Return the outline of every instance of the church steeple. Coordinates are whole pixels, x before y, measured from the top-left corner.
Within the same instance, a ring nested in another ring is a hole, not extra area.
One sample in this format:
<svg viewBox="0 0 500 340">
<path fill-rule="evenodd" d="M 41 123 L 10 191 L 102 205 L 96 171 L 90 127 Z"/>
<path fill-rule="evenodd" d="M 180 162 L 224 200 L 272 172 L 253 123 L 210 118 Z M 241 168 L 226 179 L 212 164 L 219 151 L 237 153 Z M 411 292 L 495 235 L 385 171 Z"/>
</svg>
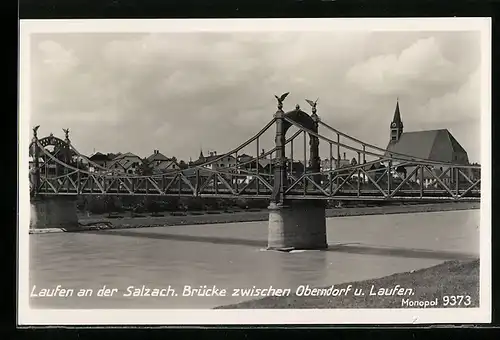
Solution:
<svg viewBox="0 0 500 340">
<path fill-rule="evenodd" d="M 403 132 L 403 123 L 401 117 L 399 105 L 399 97 L 397 100 L 396 108 L 394 114 L 393 120 L 392 120 L 390 128 L 391 130 L 390 141 L 398 141 L 400 138 Z"/>
</svg>

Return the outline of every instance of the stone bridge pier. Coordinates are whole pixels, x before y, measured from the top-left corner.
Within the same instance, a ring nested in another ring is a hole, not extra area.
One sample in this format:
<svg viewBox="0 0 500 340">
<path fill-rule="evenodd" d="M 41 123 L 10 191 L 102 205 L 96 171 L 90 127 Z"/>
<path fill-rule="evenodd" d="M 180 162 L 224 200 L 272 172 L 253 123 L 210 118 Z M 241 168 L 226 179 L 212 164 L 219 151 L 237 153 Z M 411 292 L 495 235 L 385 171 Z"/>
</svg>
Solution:
<svg viewBox="0 0 500 340">
<path fill-rule="evenodd" d="M 297 105 L 295 110 L 285 114 L 282 109 L 282 102 L 278 99 L 278 110 L 275 115 L 276 121 L 276 152 L 274 176 L 274 186 L 269 209 L 268 244 L 268 249 L 286 251 L 296 249 L 324 249 L 328 248 L 326 228 L 326 203 L 321 200 L 295 200 L 287 199 L 285 193 L 287 188 L 288 178 L 286 167 L 287 163 L 285 154 L 286 132 L 292 126 L 285 117 L 297 122 L 317 134 L 319 118 L 316 114 L 316 104 L 309 101 L 312 106 L 312 116 L 306 113 Z M 310 135 L 310 159 L 307 171 L 311 173 L 316 173 L 320 172 L 319 141 L 317 137 Z M 319 184 L 321 179 L 316 176 L 312 180 Z"/>
<path fill-rule="evenodd" d="M 326 249 L 328 247 L 327 240 L 326 226 L 325 203 L 319 200 L 304 201 L 296 200 L 288 200 L 282 204 L 270 203 L 269 210 L 268 245 L 268 249 L 279 250 L 307 249 L 310 250 Z"/>
<path fill-rule="evenodd" d="M 54 196 L 50 197 L 46 196 L 37 196 L 32 198 L 30 203 L 31 207 L 30 212 L 30 229 L 60 228 L 67 230 L 74 230 L 79 227 L 77 215 L 76 201 L 76 197 L 70 196 Z"/>
</svg>

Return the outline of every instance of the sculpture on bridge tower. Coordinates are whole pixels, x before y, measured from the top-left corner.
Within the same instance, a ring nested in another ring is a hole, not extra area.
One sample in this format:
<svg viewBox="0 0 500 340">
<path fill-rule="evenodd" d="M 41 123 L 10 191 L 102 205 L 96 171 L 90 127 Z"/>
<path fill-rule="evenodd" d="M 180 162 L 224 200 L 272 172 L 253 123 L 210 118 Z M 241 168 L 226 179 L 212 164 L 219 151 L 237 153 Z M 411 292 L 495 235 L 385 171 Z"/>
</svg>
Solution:
<svg viewBox="0 0 500 340">
<path fill-rule="evenodd" d="M 68 142 L 69 142 L 69 130 L 70 132 L 69 128 L 65 129 L 64 128 L 62 129 L 65 134 L 65 141 Z"/>
<path fill-rule="evenodd" d="M 278 103 L 278 110 L 282 111 L 283 106 L 283 102 L 285 98 L 289 95 L 289 92 L 285 92 L 287 93 L 282 94 L 279 98 L 276 94 L 275 97 L 277 99 Z"/>
<path fill-rule="evenodd" d="M 40 126 L 41 125 L 38 125 L 34 127 L 33 130 L 33 138 L 36 139 L 37 139 L 37 132 Z"/>
<path fill-rule="evenodd" d="M 318 100 L 320 99 L 318 97 L 316 101 L 314 101 L 314 102 L 308 99 L 305 99 L 306 102 L 311 106 L 312 110 L 312 114 L 313 116 L 317 116 L 316 114 L 317 110 L 316 108 Z"/>
</svg>

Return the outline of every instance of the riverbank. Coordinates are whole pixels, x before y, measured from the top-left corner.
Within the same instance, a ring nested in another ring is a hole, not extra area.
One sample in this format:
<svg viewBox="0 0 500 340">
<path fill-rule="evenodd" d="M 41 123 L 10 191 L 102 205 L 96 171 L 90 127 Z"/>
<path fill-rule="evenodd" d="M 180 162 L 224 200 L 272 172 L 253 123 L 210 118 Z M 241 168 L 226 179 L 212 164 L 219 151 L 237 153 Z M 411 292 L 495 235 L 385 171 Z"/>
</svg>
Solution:
<svg viewBox="0 0 500 340">
<path fill-rule="evenodd" d="M 267 210 L 256 211 L 218 212 L 214 211 L 205 214 L 201 213 L 186 213 L 180 216 L 164 215 L 166 216 L 148 216 L 134 217 L 116 216 L 112 217 L 104 215 L 96 216 L 80 216 L 79 221 L 79 227 L 74 229 L 63 229 L 59 228 L 41 229 L 30 229 L 30 234 L 61 232 L 93 231 L 98 230 L 154 227 L 188 225 L 213 224 L 247 222 L 264 221 L 268 220 L 269 215 Z M 472 202 L 450 202 L 446 203 L 442 203 L 377 207 L 359 207 L 326 209 L 326 218 L 371 215 L 395 214 L 412 213 L 423 213 L 475 209 L 480 209 L 480 203 Z"/>
<path fill-rule="evenodd" d="M 353 282 L 334 285 L 334 289 L 346 289 L 351 285 L 351 288 L 345 295 L 333 296 L 297 296 L 293 291 L 290 296 L 276 297 L 268 297 L 244 302 L 237 304 L 218 307 L 214 309 L 323 309 L 356 308 L 421 308 L 425 307 L 414 301 L 420 301 L 423 305 L 427 300 L 429 304 L 436 302 L 436 305 L 428 305 L 424 308 L 437 308 L 456 307 L 461 300 L 461 308 L 479 307 L 479 259 L 470 262 L 448 261 L 436 266 L 416 271 L 396 274 L 381 278 L 357 282 Z M 381 288 L 392 289 L 397 285 L 404 289 L 401 291 L 397 289 L 393 292 L 409 293 L 407 296 L 390 295 L 386 296 L 371 295 L 371 292 L 377 292 Z M 354 296 L 354 289 L 362 290 L 366 295 Z M 447 299 L 446 297 L 453 296 L 457 299 Z M 406 288 L 412 289 L 411 293 Z M 332 286 L 322 288 L 328 289 Z"/>
</svg>

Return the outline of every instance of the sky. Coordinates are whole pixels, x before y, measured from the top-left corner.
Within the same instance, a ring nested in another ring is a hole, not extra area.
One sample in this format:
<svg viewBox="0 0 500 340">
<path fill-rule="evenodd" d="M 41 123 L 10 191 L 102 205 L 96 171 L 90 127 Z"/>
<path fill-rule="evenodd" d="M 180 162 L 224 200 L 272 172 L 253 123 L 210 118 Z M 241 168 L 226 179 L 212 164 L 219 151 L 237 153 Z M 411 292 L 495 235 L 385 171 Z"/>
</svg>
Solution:
<svg viewBox="0 0 500 340">
<path fill-rule="evenodd" d="M 235 147 L 254 135 L 271 119 L 276 110 L 275 95 L 290 92 L 284 104 L 285 111 L 293 109 L 297 103 L 305 110 L 310 110 L 304 99 L 318 99 L 318 114 L 324 122 L 363 141 L 385 148 L 389 138 L 389 128 L 398 98 L 405 131 L 447 128 L 467 151 L 471 162 L 480 162 L 480 87 L 481 53 L 479 32 L 361 32 L 181 32 L 144 34 L 126 33 L 32 33 L 30 42 L 31 82 L 31 126 L 40 125 L 39 137 L 52 133 L 63 138 L 62 128 L 70 128 L 71 143 L 81 152 L 88 155 L 94 152 L 131 152 L 146 158 L 156 149 L 168 156 L 186 160 L 197 159 L 200 151 L 216 150 L 220 154 Z M 261 144 L 263 148 L 272 148 L 274 141 L 273 131 Z M 320 144 L 322 157 L 328 156 L 328 147 Z"/>
</svg>

